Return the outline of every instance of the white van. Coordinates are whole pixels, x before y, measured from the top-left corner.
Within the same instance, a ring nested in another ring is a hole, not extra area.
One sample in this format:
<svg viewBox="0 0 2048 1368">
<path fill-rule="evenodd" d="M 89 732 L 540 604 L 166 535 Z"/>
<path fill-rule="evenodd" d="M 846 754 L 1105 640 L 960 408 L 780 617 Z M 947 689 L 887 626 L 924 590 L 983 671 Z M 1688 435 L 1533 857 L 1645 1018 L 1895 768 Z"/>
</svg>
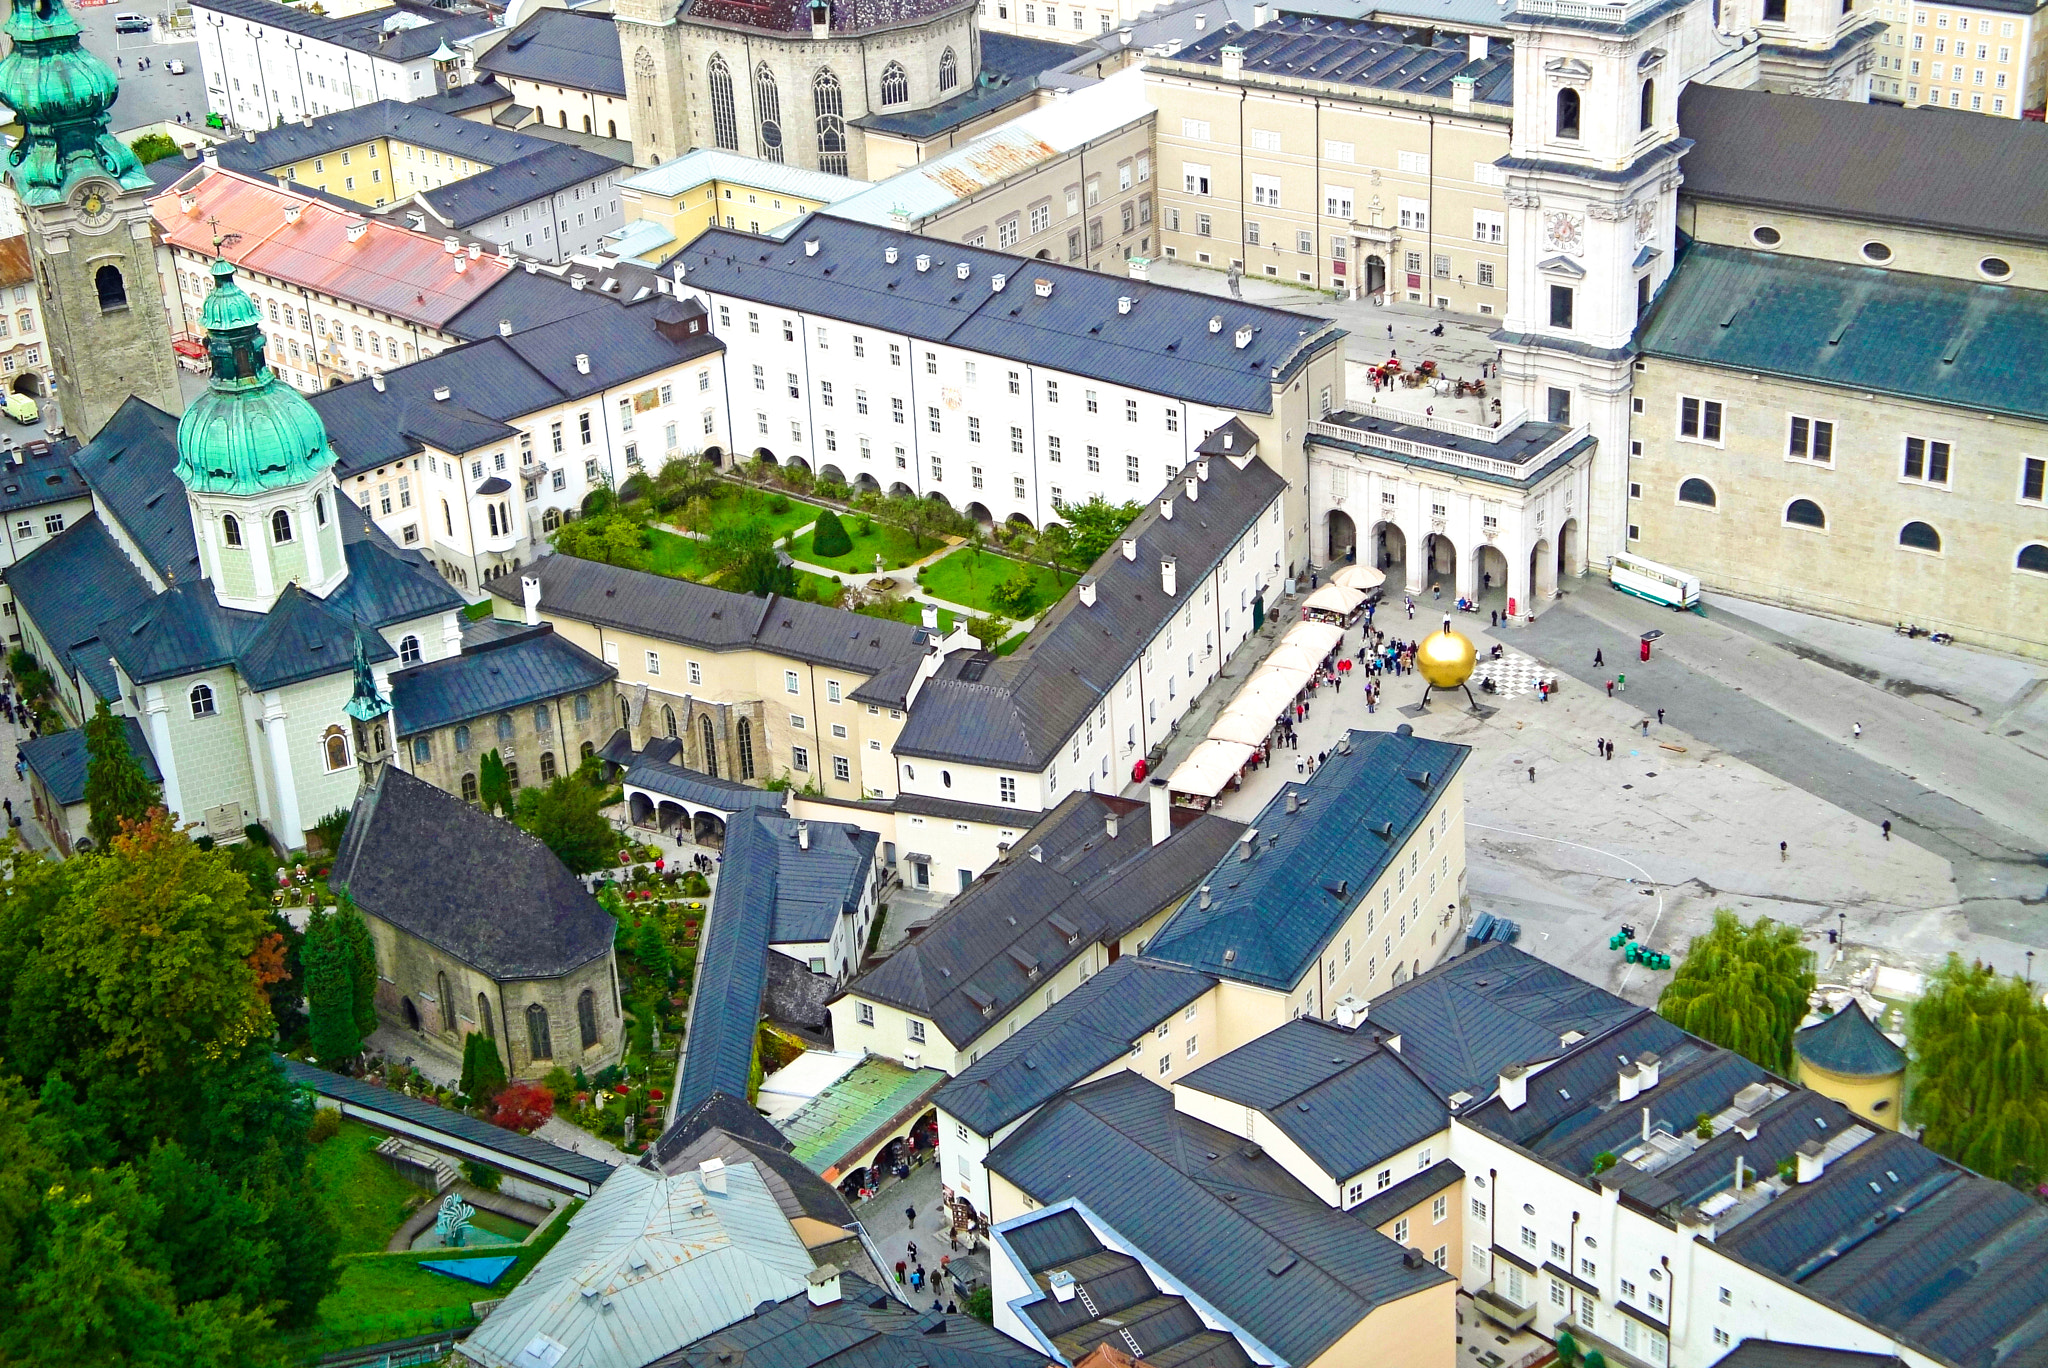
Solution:
<svg viewBox="0 0 2048 1368">
<path fill-rule="evenodd" d="M 114 26 L 116 33 L 150 32 L 153 26 L 151 18 L 143 14 L 132 12 L 122 12 L 114 15 Z"/>
</svg>

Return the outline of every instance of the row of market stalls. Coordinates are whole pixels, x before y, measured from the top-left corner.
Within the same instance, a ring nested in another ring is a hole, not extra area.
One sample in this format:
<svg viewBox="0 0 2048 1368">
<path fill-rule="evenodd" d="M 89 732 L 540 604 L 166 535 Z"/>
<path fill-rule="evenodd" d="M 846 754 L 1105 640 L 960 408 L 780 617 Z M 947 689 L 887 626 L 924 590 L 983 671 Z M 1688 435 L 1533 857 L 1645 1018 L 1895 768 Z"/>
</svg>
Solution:
<svg viewBox="0 0 2048 1368">
<path fill-rule="evenodd" d="M 1205 807 L 1214 801 L 1239 775 L 1340 647 L 1346 627 L 1384 584 L 1384 573 L 1367 565 L 1346 565 L 1302 602 L 1303 619 L 1288 630 L 1213 722 L 1205 739 L 1174 769 L 1167 782 L 1174 801 Z"/>
</svg>

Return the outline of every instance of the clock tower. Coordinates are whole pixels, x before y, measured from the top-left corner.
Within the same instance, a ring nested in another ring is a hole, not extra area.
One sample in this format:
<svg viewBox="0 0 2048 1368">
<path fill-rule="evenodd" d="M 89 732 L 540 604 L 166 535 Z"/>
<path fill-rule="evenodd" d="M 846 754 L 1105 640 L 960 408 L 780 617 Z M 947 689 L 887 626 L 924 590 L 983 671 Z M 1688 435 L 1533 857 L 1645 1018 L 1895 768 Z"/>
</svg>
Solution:
<svg viewBox="0 0 2048 1368">
<path fill-rule="evenodd" d="M 0 63 L 0 101 L 14 109 L 25 133 L 8 153 L 4 171 L 29 223 L 28 238 L 57 373 L 57 396 L 65 429 L 88 441 L 131 394 L 173 415 L 183 411 L 167 315 L 151 243 L 150 180 L 132 153 L 108 131 L 108 111 L 119 96 L 116 74 L 83 46 L 78 25 L 61 0 L 14 0 L 5 29 L 12 48 Z"/>
</svg>

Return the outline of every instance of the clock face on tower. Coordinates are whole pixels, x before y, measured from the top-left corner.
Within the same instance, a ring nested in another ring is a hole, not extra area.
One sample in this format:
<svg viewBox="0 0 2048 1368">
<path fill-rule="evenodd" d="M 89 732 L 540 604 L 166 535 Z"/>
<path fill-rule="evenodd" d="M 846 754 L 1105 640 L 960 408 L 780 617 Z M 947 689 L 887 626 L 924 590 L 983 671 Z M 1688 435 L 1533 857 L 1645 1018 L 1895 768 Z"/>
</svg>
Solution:
<svg viewBox="0 0 2048 1368">
<path fill-rule="evenodd" d="M 78 212 L 83 226 L 89 229 L 103 228 L 112 222 L 113 214 L 106 186 L 97 182 L 89 182 L 76 192 L 73 202 Z"/>
</svg>

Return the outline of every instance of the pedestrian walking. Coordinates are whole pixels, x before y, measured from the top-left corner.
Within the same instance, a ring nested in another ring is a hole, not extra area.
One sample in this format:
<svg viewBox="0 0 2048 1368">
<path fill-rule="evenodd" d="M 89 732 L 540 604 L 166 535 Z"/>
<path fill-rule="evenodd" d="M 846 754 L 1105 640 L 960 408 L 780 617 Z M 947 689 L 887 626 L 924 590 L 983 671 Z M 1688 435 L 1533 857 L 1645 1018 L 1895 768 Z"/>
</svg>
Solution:
<svg viewBox="0 0 2048 1368">
<path fill-rule="evenodd" d="M 1860 740 L 1862 733 L 1862 728 L 1860 722 L 1856 722 L 1853 726 L 1852 730 L 1854 739 Z"/>
<path fill-rule="evenodd" d="M 1642 721 L 1642 736 L 1647 737 L 1650 724 L 1649 720 L 1646 716 Z"/>
<path fill-rule="evenodd" d="M 1499 614 L 1497 609 L 1490 612 L 1490 627 L 1497 628 L 1499 624 Z"/>
<path fill-rule="evenodd" d="M 896 1280 L 901 1284 L 906 1283 L 907 1273 L 907 1261 L 900 1260 L 895 1263 L 894 1270 Z"/>
<path fill-rule="evenodd" d="M 1534 766 L 1528 766 L 1528 773 L 1529 781 L 1533 784 L 1536 779 L 1536 770 Z"/>
<path fill-rule="evenodd" d="M 1779 846 L 1781 858 L 1781 863 L 1788 862 L 1788 845 L 1786 841 L 1781 841 Z"/>
<path fill-rule="evenodd" d="M 1657 719 L 1659 727 L 1664 725 L 1665 717 L 1665 710 L 1660 707 L 1657 711 Z"/>
<path fill-rule="evenodd" d="M 915 1210 L 914 1206 L 907 1206 L 905 1212 L 907 1224 L 910 1228 L 914 1229 L 915 1223 Z M 911 1244 L 910 1251 L 913 1257 L 915 1256 L 915 1245 Z"/>
<path fill-rule="evenodd" d="M 1614 681 L 1610 679 L 1606 684 L 1606 691 L 1611 700 L 1613 696 L 1615 687 Z"/>
<path fill-rule="evenodd" d="M 1889 841 L 1892 827 L 1892 823 L 1889 819 L 1885 819 L 1882 823 L 1882 831 L 1884 840 Z M 11 816 L 11 799 L 7 808 Z"/>
<path fill-rule="evenodd" d="M 1602 651 L 1597 647 L 1593 664 L 1596 669 L 1604 668 L 1604 660 Z"/>
</svg>

